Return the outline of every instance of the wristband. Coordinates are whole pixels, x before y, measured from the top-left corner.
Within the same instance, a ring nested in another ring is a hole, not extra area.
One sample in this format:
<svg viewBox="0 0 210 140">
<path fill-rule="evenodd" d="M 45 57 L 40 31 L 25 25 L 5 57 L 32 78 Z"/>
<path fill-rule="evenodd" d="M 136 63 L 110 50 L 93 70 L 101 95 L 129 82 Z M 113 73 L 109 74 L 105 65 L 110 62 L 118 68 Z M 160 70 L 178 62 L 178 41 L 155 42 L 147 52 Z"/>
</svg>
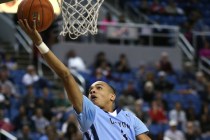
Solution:
<svg viewBox="0 0 210 140">
<path fill-rule="evenodd" d="M 36 46 L 42 55 L 43 54 L 44 54 L 48 52 L 49 50 L 49 49 L 45 43 L 43 42 L 38 46 Z"/>
</svg>

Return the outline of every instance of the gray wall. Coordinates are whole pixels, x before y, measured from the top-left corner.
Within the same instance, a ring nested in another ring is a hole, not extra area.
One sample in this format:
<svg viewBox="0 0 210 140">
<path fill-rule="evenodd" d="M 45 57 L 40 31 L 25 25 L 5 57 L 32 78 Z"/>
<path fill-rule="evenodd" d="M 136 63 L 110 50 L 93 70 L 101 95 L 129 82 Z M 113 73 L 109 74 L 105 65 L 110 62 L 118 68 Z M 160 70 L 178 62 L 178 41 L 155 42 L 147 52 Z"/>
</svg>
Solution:
<svg viewBox="0 0 210 140">
<path fill-rule="evenodd" d="M 1 13 L 0 14 L 0 40 L 1 42 L 5 42 L 13 44 L 15 43 L 15 34 L 14 36 L 15 32 L 15 26 L 13 22 L 12 22 L 10 18 L 5 15 Z"/>
<path fill-rule="evenodd" d="M 60 60 L 65 61 L 65 57 L 68 51 L 72 49 L 74 49 L 78 55 L 82 57 L 88 66 L 92 64 L 94 60 L 95 56 L 99 51 L 103 51 L 105 52 L 108 59 L 110 62 L 115 63 L 121 53 L 125 53 L 127 56 L 131 67 L 135 67 L 139 66 L 139 64 L 143 62 L 146 63 L 157 62 L 159 59 L 161 52 L 164 51 L 168 52 L 170 60 L 176 69 L 181 69 L 182 63 L 182 55 L 181 51 L 178 47 L 174 48 L 155 47 L 151 47 L 131 46 L 119 46 L 115 45 L 99 44 L 89 44 L 69 43 L 62 43 L 52 46 L 52 50 Z"/>
</svg>

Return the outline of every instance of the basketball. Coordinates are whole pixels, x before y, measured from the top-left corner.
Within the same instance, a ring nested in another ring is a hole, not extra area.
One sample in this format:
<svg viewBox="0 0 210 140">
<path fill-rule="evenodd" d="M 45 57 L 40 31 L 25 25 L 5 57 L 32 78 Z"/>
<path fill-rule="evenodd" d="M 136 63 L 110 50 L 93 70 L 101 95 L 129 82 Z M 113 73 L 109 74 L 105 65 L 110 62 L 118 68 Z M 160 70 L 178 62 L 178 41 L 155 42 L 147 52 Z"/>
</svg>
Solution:
<svg viewBox="0 0 210 140">
<path fill-rule="evenodd" d="M 23 0 L 19 5 L 18 7 L 17 14 L 18 19 L 27 19 L 28 22 L 30 27 L 33 27 L 33 21 L 36 20 L 36 28 L 38 32 L 41 32 L 47 29 L 52 23 L 54 19 L 54 10 L 52 5 L 50 1 L 48 0 Z"/>
</svg>

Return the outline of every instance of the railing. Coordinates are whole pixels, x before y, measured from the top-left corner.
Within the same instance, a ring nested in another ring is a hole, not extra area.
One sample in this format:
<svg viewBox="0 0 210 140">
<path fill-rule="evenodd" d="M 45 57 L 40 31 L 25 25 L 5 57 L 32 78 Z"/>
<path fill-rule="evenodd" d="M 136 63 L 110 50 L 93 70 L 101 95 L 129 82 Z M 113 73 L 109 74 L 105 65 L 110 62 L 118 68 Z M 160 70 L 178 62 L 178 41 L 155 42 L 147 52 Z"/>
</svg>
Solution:
<svg viewBox="0 0 210 140">
<path fill-rule="evenodd" d="M 204 57 L 200 57 L 198 64 L 199 71 L 200 70 L 201 70 L 208 74 L 209 76 L 210 74 L 210 60 L 208 58 Z"/>
<path fill-rule="evenodd" d="M 24 47 L 23 48 L 30 54 L 31 57 L 32 52 L 31 45 L 32 47 L 32 42 L 31 40 L 19 26 L 14 24 L 13 21 L 13 19 L 5 14 L 1 13 L 0 16 L 0 17 L 4 19 L 4 23 L 5 22 L 7 23 L 4 28 L 9 28 L 13 30 L 10 31 L 12 35 L 10 35 L 10 36 L 7 36 L 6 34 L 6 37 L 10 38 L 10 37 L 11 36 L 11 39 L 13 37 L 15 37 L 14 42 L 12 41 L 9 42 L 13 43 L 14 47 L 17 52 L 17 54 L 20 49 L 20 45 Z M 2 32 L 4 32 L 3 30 Z M 13 32 L 14 34 L 12 34 Z"/>
<path fill-rule="evenodd" d="M 99 33 L 95 36 L 91 36 L 91 41 L 89 42 L 93 42 L 96 40 L 95 44 L 96 42 L 97 44 L 97 39 L 103 39 L 98 42 L 101 43 L 108 43 L 113 41 L 113 40 L 117 41 L 122 45 L 124 45 L 127 40 L 128 44 L 140 46 L 142 45 L 145 46 L 161 46 L 174 47 L 178 45 L 179 33 L 179 27 L 175 26 L 161 25 L 155 25 L 157 24 L 152 25 L 144 24 L 124 23 L 106 23 L 100 22 L 98 23 L 99 29 Z"/>
<path fill-rule="evenodd" d="M 210 75 L 210 59 L 206 57 L 202 56 L 199 55 L 199 52 L 201 48 L 205 48 L 204 47 L 209 45 L 210 43 L 210 39 L 209 41 L 210 36 L 210 32 L 202 32 L 194 31 L 193 34 L 193 46 L 195 47 L 197 54 L 196 52 L 196 56 L 198 59 L 198 68 L 203 71 L 207 74 Z"/>
<path fill-rule="evenodd" d="M 178 44 L 180 45 L 178 45 L 190 61 L 193 61 L 195 57 L 195 49 L 194 48 L 185 37 L 181 32 L 179 35 L 179 40 Z"/>
<path fill-rule="evenodd" d="M 16 30 L 15 34 L 14 34 L 17 41 L 17 42 L 15 46 L 16 53 L 19 53 L 20 49 L 24 48 L 23 49 L 29 54 L 29 60 L 32 64 L 33 54 L 33 49 L 32 51 L 33 43 L 32 41 L 25 32 L 21 29 L 19 25 L 16 26 Z"/>
<path fill-rule="evenodd" d="M 31 47 L 33 44 L 32 40 L 28 37 L 28 35 L 20 28 L 21 27 L 17 25 L 16 27 L 17 31 L 15 35 L 18 40 L 27 52 L 30 54 L 32 53 L 32 51 Z"/>
<path fill-rule="evenodd" d="M 9 139 L 12 140 L 17 140 L 17 138 L 8 132 L 3 129 L 0 129 L 0 140 L 1 140 L 1 135 L 3 135 Z"/>
</svg>

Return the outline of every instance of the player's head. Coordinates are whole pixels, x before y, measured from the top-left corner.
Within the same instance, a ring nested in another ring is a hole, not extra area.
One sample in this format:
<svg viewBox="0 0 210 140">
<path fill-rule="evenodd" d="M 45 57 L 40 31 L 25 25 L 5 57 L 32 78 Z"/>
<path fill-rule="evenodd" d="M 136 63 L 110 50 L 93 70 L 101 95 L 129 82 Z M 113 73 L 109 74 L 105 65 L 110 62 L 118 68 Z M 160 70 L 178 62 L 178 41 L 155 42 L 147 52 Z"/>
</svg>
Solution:
<svg viewBox="0 0 210 140">
<path fill-rule="evenodd" d="M 113 110 L 113 107 L 116 97 L 115 89 L 111 86 L 105 82 L 101 81 L 96 81 L 98 82 L 93 83 L 89 89 L 89 96 L 88 96 L 89 98 L 93 103 L 106 111 L 109 111 L 106 109 L 108 109 L 112 108 Z"/>
</svg>

